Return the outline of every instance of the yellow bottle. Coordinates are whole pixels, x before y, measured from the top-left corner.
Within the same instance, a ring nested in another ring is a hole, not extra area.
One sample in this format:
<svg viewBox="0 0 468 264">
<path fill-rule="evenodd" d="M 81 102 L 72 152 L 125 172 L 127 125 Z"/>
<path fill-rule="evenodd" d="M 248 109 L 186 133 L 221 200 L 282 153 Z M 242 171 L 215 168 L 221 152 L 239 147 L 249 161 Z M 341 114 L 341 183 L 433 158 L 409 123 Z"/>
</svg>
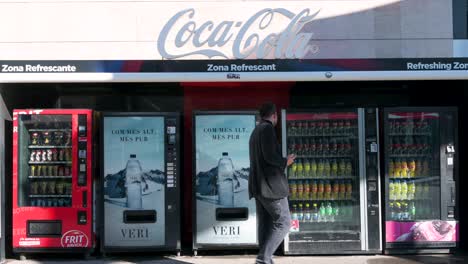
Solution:
<svg viewBox="0 0 468 264">
<path fill-rule="evenodd" d="M 389 165 L 389 177 L 392 178 L 394 177 L 395 169 L 395 165 L 393 160 L 390 160 Z"/>
<path fill-rule="evenodd" d="M 416 163 L 414 159 L 410 161 L 409 166 L 409 173 L 410 175 L 408 176 L 414 178 L 416 175 Z"/>
<path fill-rule="evenodd" d="M 312 159 L 312 162 L 310 166 L 311 168 L 309 169 L 311 169 L 310 173 L 310 177 L 316 177 L 317 175 L 317 164 L 314 159 L 313 161 Z"/>
<path fill-rule="evenodd" d="M 401 163 L 401 170 L 400 174 L 402 178 L 404 178 L 408 177 L 408 165 L 406 161 L 407 160 L 403 160 Z"/>
</svg>

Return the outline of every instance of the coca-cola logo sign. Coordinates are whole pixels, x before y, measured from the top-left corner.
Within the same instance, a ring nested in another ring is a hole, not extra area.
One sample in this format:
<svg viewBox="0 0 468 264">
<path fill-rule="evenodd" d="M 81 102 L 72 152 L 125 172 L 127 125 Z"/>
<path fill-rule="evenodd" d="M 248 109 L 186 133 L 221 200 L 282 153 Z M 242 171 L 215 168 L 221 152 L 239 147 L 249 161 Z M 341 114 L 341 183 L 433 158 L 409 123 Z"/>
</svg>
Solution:
<svg viewBox="0 0 468 264">
<path fill-rule="evenodd" d="M 320 11 L 313 13 L 308 8 L 296 13 L 283 8 L 268 8 L 260 10 L 245 21 L 226 20 L 216 24 L 209 20 L 203 23 L 196 23 L 196 9 L 190 8 L 176 13 L 164 26 L 160 32 L 157 45 L 159 53 L 166 59 L 175 59 L 195 55 L 201 55 L 209 58 L 242 59 L 254 57 L 258 59 L 270 58 L 281 59 L 298 59 L 303 58 L 309 53 L 318 53 L 318 47 L 310 44 L 313 34 L 309 32 L 301 32 L 304 25 L 314 19 Z M 272 26 L 273 22 L 281 16 L 289 21 L 283 28 L 279 29 Z M 228 43 L 232 43 L 232 54 L 219 50 Z M 196 48 L 192 51 L 183 50 L 186 45 Z M 265 36 L 261 39 L 260 35 Z"/>
<path fill-rule="evenodd" d="M 67 232 L 63 235 L 61 239 L 61 243 L 62 247 L 68 248 L 73 247 L 87 247 L 89 242 L 87 235 L 82 232 L 78 230 L 72 230 Z"/>
</svg>

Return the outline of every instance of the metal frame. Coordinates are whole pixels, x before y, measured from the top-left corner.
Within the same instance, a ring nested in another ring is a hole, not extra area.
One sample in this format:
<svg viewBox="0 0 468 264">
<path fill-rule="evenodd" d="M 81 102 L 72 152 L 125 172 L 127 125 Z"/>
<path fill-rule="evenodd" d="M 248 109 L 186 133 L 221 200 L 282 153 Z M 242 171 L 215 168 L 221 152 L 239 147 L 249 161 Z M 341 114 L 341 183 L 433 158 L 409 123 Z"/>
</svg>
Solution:
<svg viewBox="0 0 468 264">
<path fill-rule="evenodd" d="M 388 107 L 383 109 L 383 131 L 384 135 L 383 146 L 385 146 L 386 135 L 385 133 L 388 129 L 388 114 L 392 112 L 436 112 L 438 113 L 451 112 L 455 113 L 456 120 L 454 120 L 454 134 L 455 144 L 458 149 L 456 149 L 454 171 L 454 179 L 457 184 L 455 185 L 456 195 L 456 209 L 461 209 L 458 201 L 459 193 L 459 185 L 458 181 L 459 177 L 459 170 L 458 155 L 460 146 L 458 140 L 458 108 L 453 106 L 445 107 L 437 107 L 423 106 L 421 107 Z M 448 253 L 452 249 L 457 249 L 459 241 L 451 242 L 419 242 L 403 243 L 387 242 L 385 236 L 382 238 L 384 253 L 404 253 Z M 382 208 L 385 218 L 381 220 L 385 228 L 387 205 L 386 203 L 388 195 L 388 185 L 387 168 L 385 165 L 383 174 L 384 180 L 384 185 L 382 190 L 383 196 L 385 200 L 384 205 Z M 440 170 L 440 188 L 441 212 L 442 210 L 443 203 L 442 192 L 442 184 L 443 176 Z M 439 154 L 439 160 L 443 159 L 441 153 Z M 460 223 L 460 219 L 451 220 Z M 439 123 L 439 133 L 442 128 Z M 382 151 L 385 158 L 386 151 Z M 386 163 L 386 159 L 382 162 Z"/>
<path fill-rule="evenodd" d="M 178 199 L 177 204 L 177 208 L 179 220 L 179 225 L 178 236 L 176 242 L 176 246 L 167 246 L 167 245 L 151 247 L 136 247 L 132 248 L 127 246 L 105 246 L 104 238 L 105 232 L 104 226 L 105 222 L 104 203 L 104 195 L 103 191 L 104 181 L 104 168 L 103 164 L 104 158 L 104 121 L 105 117 L 163 117 L 165 122 L 167 117 L 175 117 L 177 124 L 176 136 L 178 140 L 176 147 L 177 149 L 178 157 L 180 157 L 180 149 L 181 147 L 180 142 L 180 113 L 176 112 L 101 112 L 99 124 L 100 124 L 100 141 L 99 154 L 101 163 L 98 191 L 100 195 L 96 198 L 98 202 L 97 207 L 97 215 L 98 219 L 97 221 L 100 237 L 101 253 L 130 252 L 161 251 L 177 251 L 178 254 L 181 250 L 181 225 L 180 220 L 181 212 L 180 207 L 181 201 L 180 196 L 181 180 L 178 181 L 177 190 Z M 177 158 L 177 167 L 180 168 L 180 158 Z M 183 177 L 179 168 L 179 179 Z M 167 129 L 164 129 L 164 137 L 166 138 Z M 167 186 L 165 186 L 165 197 L 167 194 Z M 165 218 L 167 221 L 167 210 L 165 210 Z M 164 158 L 164 164 L 166 164 L 166 155 Z M 166 231 L 165 236 L 170 235 Z M 164 144 L 166 147 L 166 141 L 164 140 Z M 165 240 L 167 242 L 166 237 Z"/>
<path fill-rule="evenodd" d="M 231 244 L 205 244 L 197 243 L 197 219 L 196 214 L 197 210 L 196 203 L 196 161 L 194 157 L 196 157 L 196 116 L 211 115 L 254 115 L 257 123 L 258 119 L 258 112 L 255 110 L 224 111 L 216 111 L 194 110 L 192 113 L 192 248 L 194 252 L 194 255 L 197 255 L 197 251 L 200 250 L 206 251 L 211 250 L 239 250 L 258 249 L 258 234 L 257 237 L 257 242 L 254 244 L 241 244 L 237 243 Z M 257 223 L 258 226 L 258 220 Z"/>
<path fill-rule="evenodd" d="M 359 151 L 359 167 L 360 201 L 360 206 L 361 236 L 361 250 L 363 251 L 368 250 L 368 223 L 366 206 L 367 200 L 367 184 L 366 180 L 367 176 L 366 171 L 366 156 L 365 149 L 366 145 L 365 136 L 365 113 L 363 108 L 358 108 L 358 115 Z"/>
</svg>

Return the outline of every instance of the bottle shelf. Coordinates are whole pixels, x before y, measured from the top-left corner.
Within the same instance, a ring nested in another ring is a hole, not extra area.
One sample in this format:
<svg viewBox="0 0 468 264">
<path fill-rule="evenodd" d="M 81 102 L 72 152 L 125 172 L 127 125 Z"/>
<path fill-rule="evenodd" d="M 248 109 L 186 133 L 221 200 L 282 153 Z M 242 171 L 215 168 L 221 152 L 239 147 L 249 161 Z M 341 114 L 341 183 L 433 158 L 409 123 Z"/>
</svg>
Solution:
<svg viewBox="0 0 468 264">
<path fill-rule="evenodd" d="M 70 149 L 73 147 L 71 146 L 58 146 L 46 145 L 48 146 L 44 145 L 31 145 L 27 147 L 30 149 Z"/>
<path fill-rule="evenodd" d="M 391 136 L 432 136 L 432 133 L 428 132 L 422 132 L 416 133 L 410 132 L 408 133 L 389 133 L 386 135 Z"/>
<path fill-rule="evenodd" d="M 328 199 L 323 198 L 325 199 L 298 199 L 300 198 L 293 199 L 290 197 L 289 196 L 289 201 L 294 202 L 305 202 L 328 201 L 356 201 L 356 199 L 352 198 L 338 198 L 334 199 L 332 198 Z"/>
<path fill-rule="evenodd" d="M 70 179 L 72 178 L 71 174 L 70 176 L 28 176 L 29 179 Z"/>
<path fill-rule="evenodd" d="M 434 179 L 433 177 L 429 176 L 417 176 L 413 177 L 387 177 L 391 180 L 413 180 L 426 179 L 435 180 L 436 178 Z"/>
<path fill-rule="evenodd" d="M 423 201 L 429 201 L 433 199 L 430 197 L 426 197 L 428 198 L 420 198 L 410 199 L 412 200 L 408 199 L 405 200 L 401 199 L 394 199 L 392 200 L 388 199 L 388 202 L 406 202 Z"/>
<path fill-rule="evenodd" d="M 45 161 L 41 162 L 39 161 L 37 162 L 28 162 L 29 165 L 43 165 L 52 164 L 50 165 L 59 164 L 72 164 L 72 161 Z"/>
<path fill-rule="evenodd" d="M 71 195 L 65 195 L 53 194 L 50 194 L 46 195 L 29 195 L 30 198 L 70 198 L 73 196 Z"/>
<path fill-rule="evenodd" d="M 425 154 L 389 154 L 389 157 L 392 158 L 409 158 L 426 157 L 431 157 L 432 153 L 429 153 Z"/>
<path fill-rule="evenodd" d="M 331 155 L 331 154 L 329 155 L 297 155 L 296 157 L 297 159 L 306 158 L 311 158 L 309 159 L 316 158 L 353 158 L 353 155 L 349 154 L 335 155 Z"/>
<path fill-rule="evenodd" d="M 357 177 L 355 176 L 324 176 L 322 177 L 290 177 L 287 179 L 292 180 L 331 180 L 350 179 L 354 179 Z"/>
<path fill-rule="evenodd" d="M 32 132 L 71 132 L 72 130 L 73 129 L 68 129 L 64 128 L 66 129 L 30 129 L 27 131 Z"/>
</svg>

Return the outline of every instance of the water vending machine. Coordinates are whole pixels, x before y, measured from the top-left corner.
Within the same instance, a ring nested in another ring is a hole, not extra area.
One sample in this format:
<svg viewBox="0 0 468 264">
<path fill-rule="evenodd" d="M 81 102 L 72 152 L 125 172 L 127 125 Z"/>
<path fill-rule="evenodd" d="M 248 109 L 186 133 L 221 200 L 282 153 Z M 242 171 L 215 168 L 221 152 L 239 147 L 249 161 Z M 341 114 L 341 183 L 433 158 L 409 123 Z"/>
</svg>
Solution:
<svg viewBox="0 0 468 264">
<path fill-rule="evenodd" d="M 194 154 L 193 195 L 194 231 L 193 246 L 195 256 L 198 250 L 229 249 L 245 249 L 257 247 L 258 240 L 257 235 L 257 224 L 255 199 L 249 200 L 248 189 L 248 183 L 250 163 L 249 156 L 249 138 L 256 125 L 256 112 L 195 112 L 193 125 L 194 137 Z"/>
<path fill-rule="evenodd" d="M 179 254 L 181 249 L 180 238 L 180 162 L 179 158 L 180 152 L 179 138 L 180 132 L 179 115 L 175 113 L 103 113 L 101 125 L 101 199 L 100 203 L 101 221 L 101 247 L 103 252 L 154 251 L 175 251 Z"/>
</svg>

